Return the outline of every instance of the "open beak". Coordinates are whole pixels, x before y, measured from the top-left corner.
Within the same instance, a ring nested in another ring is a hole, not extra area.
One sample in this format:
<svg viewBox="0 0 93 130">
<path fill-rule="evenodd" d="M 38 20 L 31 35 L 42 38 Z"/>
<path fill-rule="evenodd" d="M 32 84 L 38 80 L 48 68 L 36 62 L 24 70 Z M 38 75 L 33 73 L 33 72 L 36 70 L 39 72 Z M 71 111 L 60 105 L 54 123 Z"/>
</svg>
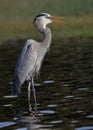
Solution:
<svg viewBox="0 0 93 130">
<path fill-rule="evenodd" d="M 63 24 L 67 24 L 63 21 L 64 17 L 56 16 L 55 16 L 51 16 L 50 18 L 53 22 Z"/>
</svg>

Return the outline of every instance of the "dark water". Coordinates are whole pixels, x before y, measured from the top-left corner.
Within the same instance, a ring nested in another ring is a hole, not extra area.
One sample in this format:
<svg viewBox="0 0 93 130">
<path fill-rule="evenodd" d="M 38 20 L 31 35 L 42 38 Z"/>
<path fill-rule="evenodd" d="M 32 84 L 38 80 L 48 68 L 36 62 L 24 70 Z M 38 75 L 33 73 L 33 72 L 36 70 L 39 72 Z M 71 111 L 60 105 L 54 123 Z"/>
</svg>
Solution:
<svg viewBox="0 0 93 130">
<path fill-rule="evenodd" d="M 38 111 L 38 116 L 35 115 L 34 110 L 34 100 L 32 95 L 31 98 L 32 112 L 29 114 L 28 107 L 27 91 L 27 87 L 25 84 L 22 89 L 22 93 L 19 97 L 15 97 L 11 95 L 11 89 L 13 78 L 13 71 L 16 57 L 20 49 L 17 45 L 10 45 L 10 47 L 1 46 L 0 51 L 0 107 L 0 129 L 5 130 L 93 130 L 93 40 L 79 40 L 79 41 L 71 39 L 62 44 L 59 44 L 61 41 L 57 44 L 52 45 L 50 52 L 50 56 L 47 55 L 45 59 L 41 70 L 40 77 L 35 82 L 36 93 L 38 105 L 37 107 Z"/>
</svg>

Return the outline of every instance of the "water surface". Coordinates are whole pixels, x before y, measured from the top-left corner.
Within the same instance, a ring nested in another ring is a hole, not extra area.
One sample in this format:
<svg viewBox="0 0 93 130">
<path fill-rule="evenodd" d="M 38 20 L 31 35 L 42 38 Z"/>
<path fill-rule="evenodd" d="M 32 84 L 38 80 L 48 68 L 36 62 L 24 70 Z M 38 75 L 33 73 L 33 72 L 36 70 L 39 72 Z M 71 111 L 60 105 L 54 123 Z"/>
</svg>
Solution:
<svg viewBox="0 0 93 130">
<path fill-rule="evenodd" d="M 50 57 L 48 54 L 45 59 L 41 70 L 40 77 L 35 82 L 36 93 L 38 105 L 37 107 L 38 111 L 38 116 L 35 115 L 34 106 L 34 102 L 32 94 L 31 99 L 32 110 L 30 114 L 28 108 L 27 89 L 27 85 L 24 85 L 22 89 L 22 93 L 19 97 L 11 95 L 11 88 L 13 80 L 13 73 L 15 61 L 17 57 L 19 51 L 21 47 L 17 45 L 12 44 L 7 47 L 1 45 L 0 52 L 0 106 L 1 104 L 0 111 L 0 129 L 5 130 L 93 130 L 93 40 L 89 41 L 77 41 L 70 39 L 67 43 L 59 44 L 53 44 L 50 51 Z"/>
</svg>

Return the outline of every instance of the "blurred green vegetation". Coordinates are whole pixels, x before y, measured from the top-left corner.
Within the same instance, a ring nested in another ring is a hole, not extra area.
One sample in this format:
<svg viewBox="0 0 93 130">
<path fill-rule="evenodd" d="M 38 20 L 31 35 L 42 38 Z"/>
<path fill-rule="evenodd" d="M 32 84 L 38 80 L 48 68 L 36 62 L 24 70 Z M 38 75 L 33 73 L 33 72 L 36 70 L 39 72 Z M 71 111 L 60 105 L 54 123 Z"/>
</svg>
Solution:
<svg viewBox="0 0 93 130">
<path fill-rule="evenodd" d="M 92 36 L 93 34 L 93 0 L 59 0 L 37 0 L 39 1 L 33 0 L 35 1 L 27 0 L 0 0 L 0 43 L 1 43 L 7 40 L 13 39 L 17 39 L 34 38 L 38 39 L 40 35 L 38 33 L 35 29 L 32 23 L 33 20 L 36 15 L 41 12 L 47 12 L 51 14 L 56 15 L 64 16 L 67 23 L 66 25 L 60 25 L 54 24 L 56 25 L 50 25 L 53 31 L 53 35 L 55 39 L 63 37 L 78 36 Z"/>
<path fill-rule="evenodd" d="M 40 12 L 48 12 L 52 14 L 59 15 L 70 16 L 74 16 L 89 15 L 93 15 L 93 0 L 43 0 L 45 1 L 41 0 L 37 0 L 39 1 L 35 0 L 34 1 L 28 0 L 0 0 L 0 20 L 6 20 L 23 19 L 30 19 L 34 17 L 34 16 Z"/>
</svg>

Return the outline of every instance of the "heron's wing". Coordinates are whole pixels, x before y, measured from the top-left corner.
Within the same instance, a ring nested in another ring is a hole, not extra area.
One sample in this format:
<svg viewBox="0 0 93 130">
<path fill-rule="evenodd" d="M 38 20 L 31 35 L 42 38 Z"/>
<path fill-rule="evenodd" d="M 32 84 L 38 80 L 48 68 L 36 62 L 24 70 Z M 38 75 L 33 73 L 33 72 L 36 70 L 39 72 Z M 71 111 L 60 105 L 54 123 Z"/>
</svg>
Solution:
<svg viewBox="0 0 93 130">
<path fill-rule="evenodd" d="M 17 78 L 22 85 L 24 81 L 28 78 L 29 74 L 31 74 L 31 72 L 33 72 L 35 68 L 35 65 L 37 58 L 38 44 L 33 40 L 28 40 L 22 50 L 20 55 L 19 56 L 16 66 L 15 73 L 15 78 Z"/>
</svg>

